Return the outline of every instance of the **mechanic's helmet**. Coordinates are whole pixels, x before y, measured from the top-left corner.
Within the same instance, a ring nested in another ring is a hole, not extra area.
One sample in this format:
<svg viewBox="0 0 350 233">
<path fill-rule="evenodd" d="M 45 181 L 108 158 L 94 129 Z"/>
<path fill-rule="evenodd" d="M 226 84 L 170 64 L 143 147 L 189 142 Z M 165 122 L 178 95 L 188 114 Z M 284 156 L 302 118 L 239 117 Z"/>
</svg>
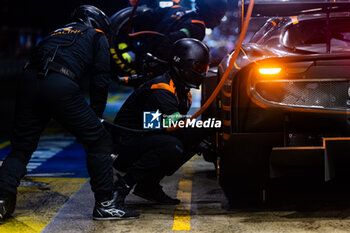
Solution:
<svg viewBox="0 0 350 233">
<path fill-rule="evenodd" d="M 190 38 L 184 38 L 175 42 L 172 47 L 170 57 L 170 71 L 171 75 L 174 79 L 174 82 L 182 84 L 186 87 L 191 88 L 196 88 L 198 89 L 200 85 L 204 80 L 209 67 L 209 49 L 207 45 L 200 41 L 196 39 Z"/>
<path fill-rule="evenodd" d="M 196 7 L 198 12 L 203 19 L 205 23 L 207 28 L 214 28 L 219 25 L 226 12 L 227 8 L 227 0 L 196 0 Z"/>
<path fill-rule="evenodd" d="M 108 34 L 110 30 L 111 22 L 108 16 L 102 11 L 96 7 L 91 5 L 81 5 L 73 12 L 72 17 L 74 21 L 83 23 L 87 26 L 101 30 L 106 34 Z"/>
</svg>

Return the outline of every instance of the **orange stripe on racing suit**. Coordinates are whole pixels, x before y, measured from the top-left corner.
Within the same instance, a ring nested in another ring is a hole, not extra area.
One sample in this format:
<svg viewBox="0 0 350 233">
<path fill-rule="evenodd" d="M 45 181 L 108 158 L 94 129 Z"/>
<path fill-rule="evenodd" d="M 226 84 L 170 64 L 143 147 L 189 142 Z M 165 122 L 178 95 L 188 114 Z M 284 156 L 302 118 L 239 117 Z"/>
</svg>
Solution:
<svg viewBox="0 0 350 233">
<path fill-rule="evenodd" d="M 191 20 L 191 23 L 197 23 L 202 24 L 206 29 L 206 26 L 204 22 L 205 21 L 197 20 Z"/>
<path fill-rule="evenodd" d="M 158 89 L 165 90 L 169 91 L 175 95 L 179 102 L 179 100 L 176 91 L 173 80 L 171 79 L 169 83 L 169 84 L 166 83 L 162 83 L 152 84 L 153 85 L 149 88 L 152 89 Z M 186 101 L 188 106 L 191 106 L 192 102 L 192 96 L 190 90 L 187 94 L 187 99 Z"/>
<path fill-rule="evenodd" d="M 190 90 L 187 95 L 188 99 L 190 102 L 189 104 L 191 105 L 192 103 L 192 96 Z"/>
<path fill-rule="evenodd" d="M 160 89 L 167 90 L 174 94 L 176 94 L 175 87 L 173 81 L 174 80 L 172 80 L 171 79 L 169 84 L 163 83 L 153 84 L 150 89 Z"/>
<path fill-rule="evenodd" d="M 96 28 L 93 29 L 96 30 L 96 31 L 104 34 L 105 33 L 101 30 Z"/>
<path fill-rule="evenodd" d="M 125 75 L 124 80 L 126 84 L 130 81 L 129 80 L 128 76 L 126 76 Z"/>
</svg>

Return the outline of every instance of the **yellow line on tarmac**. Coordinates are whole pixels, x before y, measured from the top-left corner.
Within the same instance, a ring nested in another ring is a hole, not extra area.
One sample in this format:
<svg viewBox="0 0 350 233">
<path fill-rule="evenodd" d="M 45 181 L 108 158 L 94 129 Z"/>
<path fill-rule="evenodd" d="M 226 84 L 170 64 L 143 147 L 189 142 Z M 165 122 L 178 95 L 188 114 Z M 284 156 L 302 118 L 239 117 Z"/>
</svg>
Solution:
<svg viewBox="0 0 350 233">
<path fill-rule="evenodd" d="M 181 200 L 180 204 L 176 206 L 174 215 L 173 230 L 176 231 L 184 230 L 189 231 L 191 230 L 191 203 L 192 189 L 193 167 L 190 165 L 186 165 L 182 168 L 183 178 L 180 180 L 177 194 L 177 198 Z"/>
<path fill-rule="evenodd" d="M 4 219 L 0 225 L 0 233 L 39 233 L 46 227 L 75 192 L 77 192 L 86 181 L 86 178 L 53 178 L 25 177 L 23 180 L 24 187 L 18 187 L 17 204 L 15 211 L 10 218 Z"/>
<path fill-rule="evenodd" d="M 109 98 L 108 98 L 107 102 L 112 102 L 117 100 L 121 98 L 121 95 L 119 94 L 115 94 L 117 95 L 114 95 Z"/>
<path fill-rule="evenodd" d="M 10 145 L 11 144 L 10 141 L 6 141 L 0 144 L 0 149 L 2 149 Z"/>
</svg>

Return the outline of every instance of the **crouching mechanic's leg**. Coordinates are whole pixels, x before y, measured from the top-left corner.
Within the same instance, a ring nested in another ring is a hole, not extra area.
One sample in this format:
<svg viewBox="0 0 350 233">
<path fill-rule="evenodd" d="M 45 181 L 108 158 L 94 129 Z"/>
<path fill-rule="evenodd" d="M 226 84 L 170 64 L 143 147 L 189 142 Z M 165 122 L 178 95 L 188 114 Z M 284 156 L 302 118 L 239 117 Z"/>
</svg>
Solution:
<svg viewBox="0 0 350 233">
<path fill-rule="evenodd" d="M 182 142 L 175 137 L 168 135 L 149 135 L 140 137 L 138 136 L 123 144 L 119 154 L 119 156 L 115 163 L 116 169 L 126 171 L 126 175 L 122 177 L 117 181 L 116 185 L 119 191 L 121 199 L 125 198 L 135 184 L 137 184 L 134 190 L 134 194 L 149 200 L 162 204 L 178 204 L 180 201 L 167 196 L 163 191 L 159 183 L 162 178 L 171 171 L 173 171 L 173 164 L 177 164 L 181 161 L 183 161 L 184 152 Z M 134 158 L 134 161 L 127 161 L 129 158 Z M 125 167 L 119 166 L 124 165 Z"/>
<path fill-rule="evenodd" d="M 162 188 L 159 183 L 166 176 L 170 176 L 174 173 L 195 154 L 202 151 L 199 145 L 202 140 L 216 132 L 211 129 L 202 129 L 193 128 L 189 129 L 181 129 L 174 132 L 169 135 L 165 135 L 152 141 L 158 142 L 159 150 L 165 151 L 161 155 L 160 159 L 163 171 L 149 178 L 137 183 L 133 193 L 148 200 L 150 200 L 162 204 L 178 204 L 180 200 L 171 198 L 163 192 Z"/>
</svg>

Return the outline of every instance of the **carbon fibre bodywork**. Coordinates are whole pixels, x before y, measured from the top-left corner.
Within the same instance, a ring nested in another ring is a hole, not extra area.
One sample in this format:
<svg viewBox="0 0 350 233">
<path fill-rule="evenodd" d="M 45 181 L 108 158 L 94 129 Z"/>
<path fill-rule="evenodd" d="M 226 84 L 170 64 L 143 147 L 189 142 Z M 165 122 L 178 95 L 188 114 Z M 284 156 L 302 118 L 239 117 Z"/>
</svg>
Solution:
<svg viewBox="0 0 350 233">
<path fill-rule="evenodd" d="M 218 166 L 220 173 L 220 182 L 230 201 L 236 200 L 236 194 L 243 193 L 246 197 L 254 191 L 260 198 L 262 194 L 261 190 L 266 190 L 271 178 L 293 173 L 295 169 L 301 167 L 318 174 L 327 181 L 335 177 L 335 167 L 339 172 L 349 160 L 347 153 L 350 148 L 350 124 L 349 120 L 350 100 L 350 45 L 347 37 L 349 29 L 344 29 L 350 21 L 350 14 L 346 12 L 308 14 L 289 17 L 274 17 L 269 19 L 241 49 L 230 75 L 216 101 L 204 117 L 217 117 L 223 121 L 222 131 L 217 133 L 215 143 L 218 154 Z M 227 68 L 233 53 L 224 58 L 218 68 L 218 82 Z M 203 86 L 203 101 L 208 98 L 208 94 L 213 90 L 215 81 L 209 79 Z"/>
</svg>

